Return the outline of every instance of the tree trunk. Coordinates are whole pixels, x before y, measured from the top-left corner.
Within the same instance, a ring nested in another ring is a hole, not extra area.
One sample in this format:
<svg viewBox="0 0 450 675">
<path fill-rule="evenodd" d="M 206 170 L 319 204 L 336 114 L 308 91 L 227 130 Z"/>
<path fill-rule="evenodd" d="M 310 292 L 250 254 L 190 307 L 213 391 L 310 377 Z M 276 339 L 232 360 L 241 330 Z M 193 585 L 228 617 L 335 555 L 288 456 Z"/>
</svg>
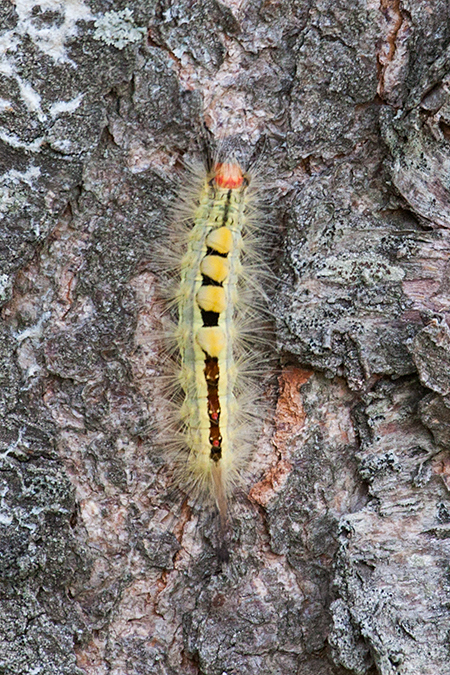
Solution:
<svg viewBox="0 0 450 675">
<path fill-rule="evenodd" d="M 125 8 L 99 0 L 1 4 L 3 53 L 0 103 L 1 217 L 0 444 L 0 673 L 60 675 L 339 675 L 450 674 L 449 648 L 450 426 L 450 284 L 447 259 L 450 246 L 450 30 L 445 0 L 317 1 L 130 1 Z M 281 366 L 274 415 L 268 415 L 243 484 L 230 507 L 230 562 L 217 564 L 217 517 L 173 488 L 170 467 L 155 443 L 155 424 L 166 416 L 156 374 L 161 359 L 155 335 L 161 320 L 150 259 L 184 178 L 179 163 L 200 154 L 208 136 L 249 158 L 258 157 L 256 171 L 268 223 L 275 225 L 281 243 L 275 273 L 280 279 L 273 301 Z"/>
</svg>

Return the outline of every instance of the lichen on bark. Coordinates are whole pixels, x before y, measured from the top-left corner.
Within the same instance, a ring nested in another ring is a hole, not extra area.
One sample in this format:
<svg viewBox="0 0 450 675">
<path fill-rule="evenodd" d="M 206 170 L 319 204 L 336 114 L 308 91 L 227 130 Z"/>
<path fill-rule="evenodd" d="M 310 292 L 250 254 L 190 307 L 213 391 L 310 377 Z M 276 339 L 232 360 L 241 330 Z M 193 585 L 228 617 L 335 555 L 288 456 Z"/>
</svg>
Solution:
<svg viewBox="0 0 450 675">
<path fill-rule="evenodd" d="M 0 305 L 0 416 L 0 672 L 10 675 L 107 675 L 259 673 L 313 675 L 433 674 L 447 671 L 450 398 L 448 309 L 449 37 L 445 2 L 312 2 L 136 2 L 116 8 L 100 0 L 74 0 L 64 3 L 18 2 L 1 6 L 3 63 L 0 79 Z M 171 489 L 170 470 L 155 445 L 155 420 L 164 418 L 164 403 L 155 378 L 160 358 L 156 338 L 161 322 L 150 256 L 165 227 L 178 191 L 180 163 L 201 153 L 206 139 L 229 143 L 241 157 L 255 157 L 269 222 L 278 230 L 277 285 L 273 300 L 280 368 L 273 420 L 266 419 L 244 484 L 231 509 L 230 564 L 217 565 L 217 521 Z"/>
</svg>

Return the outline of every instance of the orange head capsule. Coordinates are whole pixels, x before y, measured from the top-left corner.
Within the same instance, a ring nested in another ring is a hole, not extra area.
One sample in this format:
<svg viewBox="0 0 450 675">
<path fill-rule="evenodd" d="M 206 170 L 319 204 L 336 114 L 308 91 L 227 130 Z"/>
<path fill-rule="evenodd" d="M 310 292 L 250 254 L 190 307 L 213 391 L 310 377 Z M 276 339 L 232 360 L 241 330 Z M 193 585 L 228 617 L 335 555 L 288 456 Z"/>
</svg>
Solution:
<svg viewBox="0 0 450 675">
<path fill-rule="evenodd" d="M 215 182 L 220 188 L 229 189 L 236 189 L 242 186 L 244 178 L 241 168 L 238 164 L 226 163 L 218 163 L 215 168 Z"/>
</svg>

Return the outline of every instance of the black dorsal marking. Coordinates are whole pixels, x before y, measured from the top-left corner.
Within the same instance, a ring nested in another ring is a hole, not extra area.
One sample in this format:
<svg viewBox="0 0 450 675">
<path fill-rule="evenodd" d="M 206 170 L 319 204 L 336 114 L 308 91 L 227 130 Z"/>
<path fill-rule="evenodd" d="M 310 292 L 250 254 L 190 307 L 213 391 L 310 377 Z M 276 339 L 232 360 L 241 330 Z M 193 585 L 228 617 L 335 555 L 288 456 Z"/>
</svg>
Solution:
<svg viewBox="0 0 450 675">
<path fill-rule="evenodd" d="M 206 275 L 202 274 L 202 286 L 214 286 L 223 287 L 223 282 L 219 282 L 213 279 Z"/>
<path fill-rule="evenodd" d="M 205 327 L 218 326 L 218 323 L 220 314 L 215 312 L 209 311 L 207 311 L 200 309 L 203 323 L 204 328 Z"/>
</svg>

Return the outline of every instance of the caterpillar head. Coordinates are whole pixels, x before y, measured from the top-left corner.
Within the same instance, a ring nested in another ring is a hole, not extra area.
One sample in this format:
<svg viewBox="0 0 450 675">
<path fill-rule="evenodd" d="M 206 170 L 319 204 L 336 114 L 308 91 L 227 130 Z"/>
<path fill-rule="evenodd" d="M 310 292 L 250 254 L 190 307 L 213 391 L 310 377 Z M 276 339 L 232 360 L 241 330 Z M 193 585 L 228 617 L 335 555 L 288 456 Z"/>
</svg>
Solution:
<svg viewBox="0 0 450 675">
<path fill-rule="evenodd" d="M 235 163 L 219 163 L 215 165 L 214 172 L 214 180 L 217 186 L 224 189 L 240 189 L 244 184 L 248 184 L 248 179 L 244 175 L 240 166 Z"/>
</svg>

